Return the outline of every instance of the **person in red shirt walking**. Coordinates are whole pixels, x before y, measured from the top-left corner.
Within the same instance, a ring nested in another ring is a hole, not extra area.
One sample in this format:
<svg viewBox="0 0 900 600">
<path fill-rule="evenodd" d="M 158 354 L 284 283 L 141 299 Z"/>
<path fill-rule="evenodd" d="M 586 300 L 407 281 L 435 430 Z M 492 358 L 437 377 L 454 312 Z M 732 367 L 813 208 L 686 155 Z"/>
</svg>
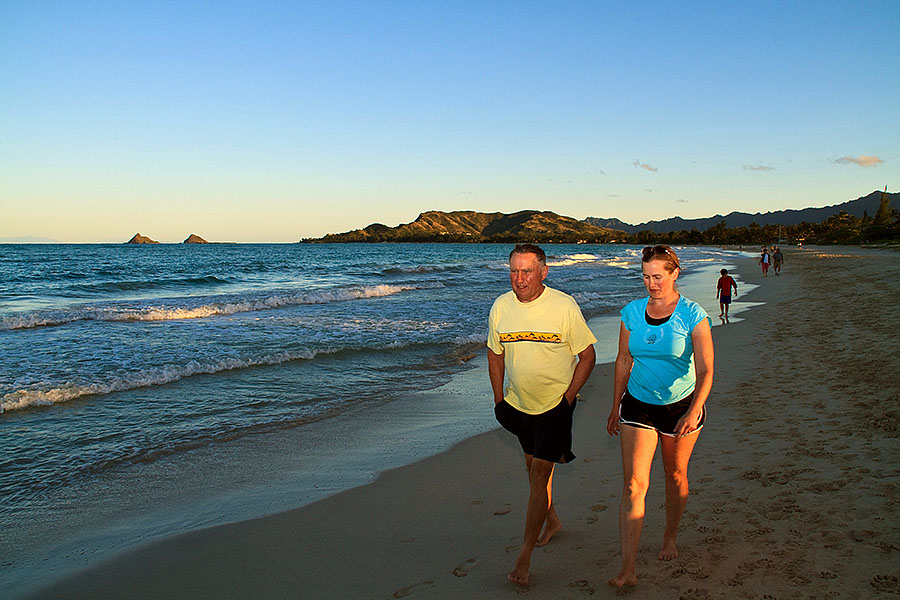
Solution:
<svg viewBox="0 0 900 600">
<path fill-rule="evenodd" d="M 720 272 L 722 276 L 718 279 L 717 286 L 717 290 L 716 295 L 719 300 L 720 306 L 720 317 L 728 321 L 728 312 L 732 297 L 732 289 L 733 287 L 735 297 L 737 294 L 737 285 L 733 278 L 728 275 L 728 270 L 723 268 Z"/>
</svg>

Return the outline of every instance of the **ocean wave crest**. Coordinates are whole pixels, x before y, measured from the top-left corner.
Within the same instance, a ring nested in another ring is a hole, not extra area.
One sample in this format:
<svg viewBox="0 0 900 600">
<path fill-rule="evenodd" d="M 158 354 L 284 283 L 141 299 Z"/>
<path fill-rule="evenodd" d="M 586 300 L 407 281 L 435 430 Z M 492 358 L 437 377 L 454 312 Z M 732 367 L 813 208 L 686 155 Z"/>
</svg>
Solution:
<svg viewBox="0 0 900 600">
<path fill-rule="evenodd" d="M 463 272 L 463 265 L 417 265 L 415 266 L 396 266 L 384 268 L 382 272 L 386 274 L 423 274 L 449 272 Z"/>
<path fill-rule="evenodd" d="M 68 287 L 76 290 L 88 292 L 109 292 L 150 290 L 160 288 L 189 287 L 228 285 L 232 283 L 229 279 L 211 276 L 195 277 L 147 280 L 133 280 L 111 281 L 87 284 L 76 284 Z"/>
<path fill-rule="evenodd" d="M 0 398 L 0 413 L 62 403 L 86 396 L 99 395 L 171 383 L 194 375 L 211 374 L 232 370 L 258 366 L 274 365 L 295 360 L 309 360 L 320 354 L 336 352 L 332 350 L 325 351 L 281 352 L 258 358 L 223 358 L 213 361 L 204 361 L 192 360 L 183 365 L 169 365 L 150 368 L 137 373 L 129 374 L 104 383 L 78 384 L 73 383 L 47 390 L 24 389 L 9 393 Z"/>
<path fill-rule="evenodd" d="M 571 266 L 577 264 L 594 262 L 601 258 L 594 254 L 578 253 L 579 254 L 562 255 L 564 256 L 555 257 L 547 262 L 547 266 Z"/>
<path fill-rule="evenodd" d="M 219 302 L 193 307 L 143 307 L 135 308 L 118 306 L 102 307 L 80 307 L 68 311 L 33 313 L 13 316 L 0 317 L 0 330 L 11 330 L 60 325 L 86 320 L 109 321 L 160 321 L 193 319 L 232 315 L 238 313 L 274 309 L 290 306 L 308 304 L 320 304 L 388 296 L 409 291 L 445 287 L 439 281 L 415 284 L 359 286 L 336 289 L 309 291 L 228 302 Z"/>
</svg>

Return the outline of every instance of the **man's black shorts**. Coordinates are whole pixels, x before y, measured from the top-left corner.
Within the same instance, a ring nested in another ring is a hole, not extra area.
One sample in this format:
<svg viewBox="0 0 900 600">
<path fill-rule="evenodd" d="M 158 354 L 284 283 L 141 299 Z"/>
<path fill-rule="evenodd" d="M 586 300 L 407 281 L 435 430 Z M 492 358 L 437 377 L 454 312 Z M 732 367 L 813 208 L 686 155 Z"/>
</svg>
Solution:
<svg viewBox="0 0 900 600">
<path fill-rule="evenodd" d="M 496 404 L 494 408 L 497 421 L 508 431 L 516 435 L 525 454 L 544 460 L 557 463 L 569 463 L 576 457 L 571 450 L 573 415 L 577 399 L 570 405 L 563 397 L 557 406 L 541 414 L 533 415 L 522 412 L 504 401 Z"/>
</svg>

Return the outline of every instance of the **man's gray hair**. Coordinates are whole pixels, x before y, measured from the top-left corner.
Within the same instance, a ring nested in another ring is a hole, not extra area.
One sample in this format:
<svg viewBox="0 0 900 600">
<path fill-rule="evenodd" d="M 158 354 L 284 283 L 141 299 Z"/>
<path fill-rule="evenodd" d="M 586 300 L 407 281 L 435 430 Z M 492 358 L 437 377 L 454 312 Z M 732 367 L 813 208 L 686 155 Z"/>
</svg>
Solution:
<svg viewBox="0 0 900 600">
<path fill-rule="evenodd" d="M 510 253 L 510 260 L 513 254 L 534 254 L 542 266 L 546 266 L 546 255 L 543 249 L 536 245 L 529 243 L 517 244 Z"/>
</svg>

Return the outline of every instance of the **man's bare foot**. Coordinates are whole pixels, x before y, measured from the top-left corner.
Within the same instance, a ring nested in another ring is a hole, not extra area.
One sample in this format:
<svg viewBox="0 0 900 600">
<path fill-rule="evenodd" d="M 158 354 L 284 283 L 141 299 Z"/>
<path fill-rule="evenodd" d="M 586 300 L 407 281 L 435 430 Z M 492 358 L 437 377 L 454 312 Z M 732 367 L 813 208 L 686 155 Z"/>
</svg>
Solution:
<svg viewBox="0 0 900 600">
<path fill-rule="evenodd" d="M 663 545 L 658 555 L 658 559 L 663 561 L 667 561 L 672 560 L 678 557 L 678 551 L 676 546 L 674 540 L 664 540 Z"/>
<path fill-rule="evenodd" d="M 535 544 L 536 547 L 540 547 L 546 545 L 554 535 L 562 529 L 562 524 L 557 518 L 553 522 L 547 521 L 541 534 Z"/>
<path fill-rule="evenodd" d="M 636 586 L 638 581 L 635 573 L 622 571 L 616 576 L 608 581 L 609 585 L 619 588 Z"/>
</svg>

